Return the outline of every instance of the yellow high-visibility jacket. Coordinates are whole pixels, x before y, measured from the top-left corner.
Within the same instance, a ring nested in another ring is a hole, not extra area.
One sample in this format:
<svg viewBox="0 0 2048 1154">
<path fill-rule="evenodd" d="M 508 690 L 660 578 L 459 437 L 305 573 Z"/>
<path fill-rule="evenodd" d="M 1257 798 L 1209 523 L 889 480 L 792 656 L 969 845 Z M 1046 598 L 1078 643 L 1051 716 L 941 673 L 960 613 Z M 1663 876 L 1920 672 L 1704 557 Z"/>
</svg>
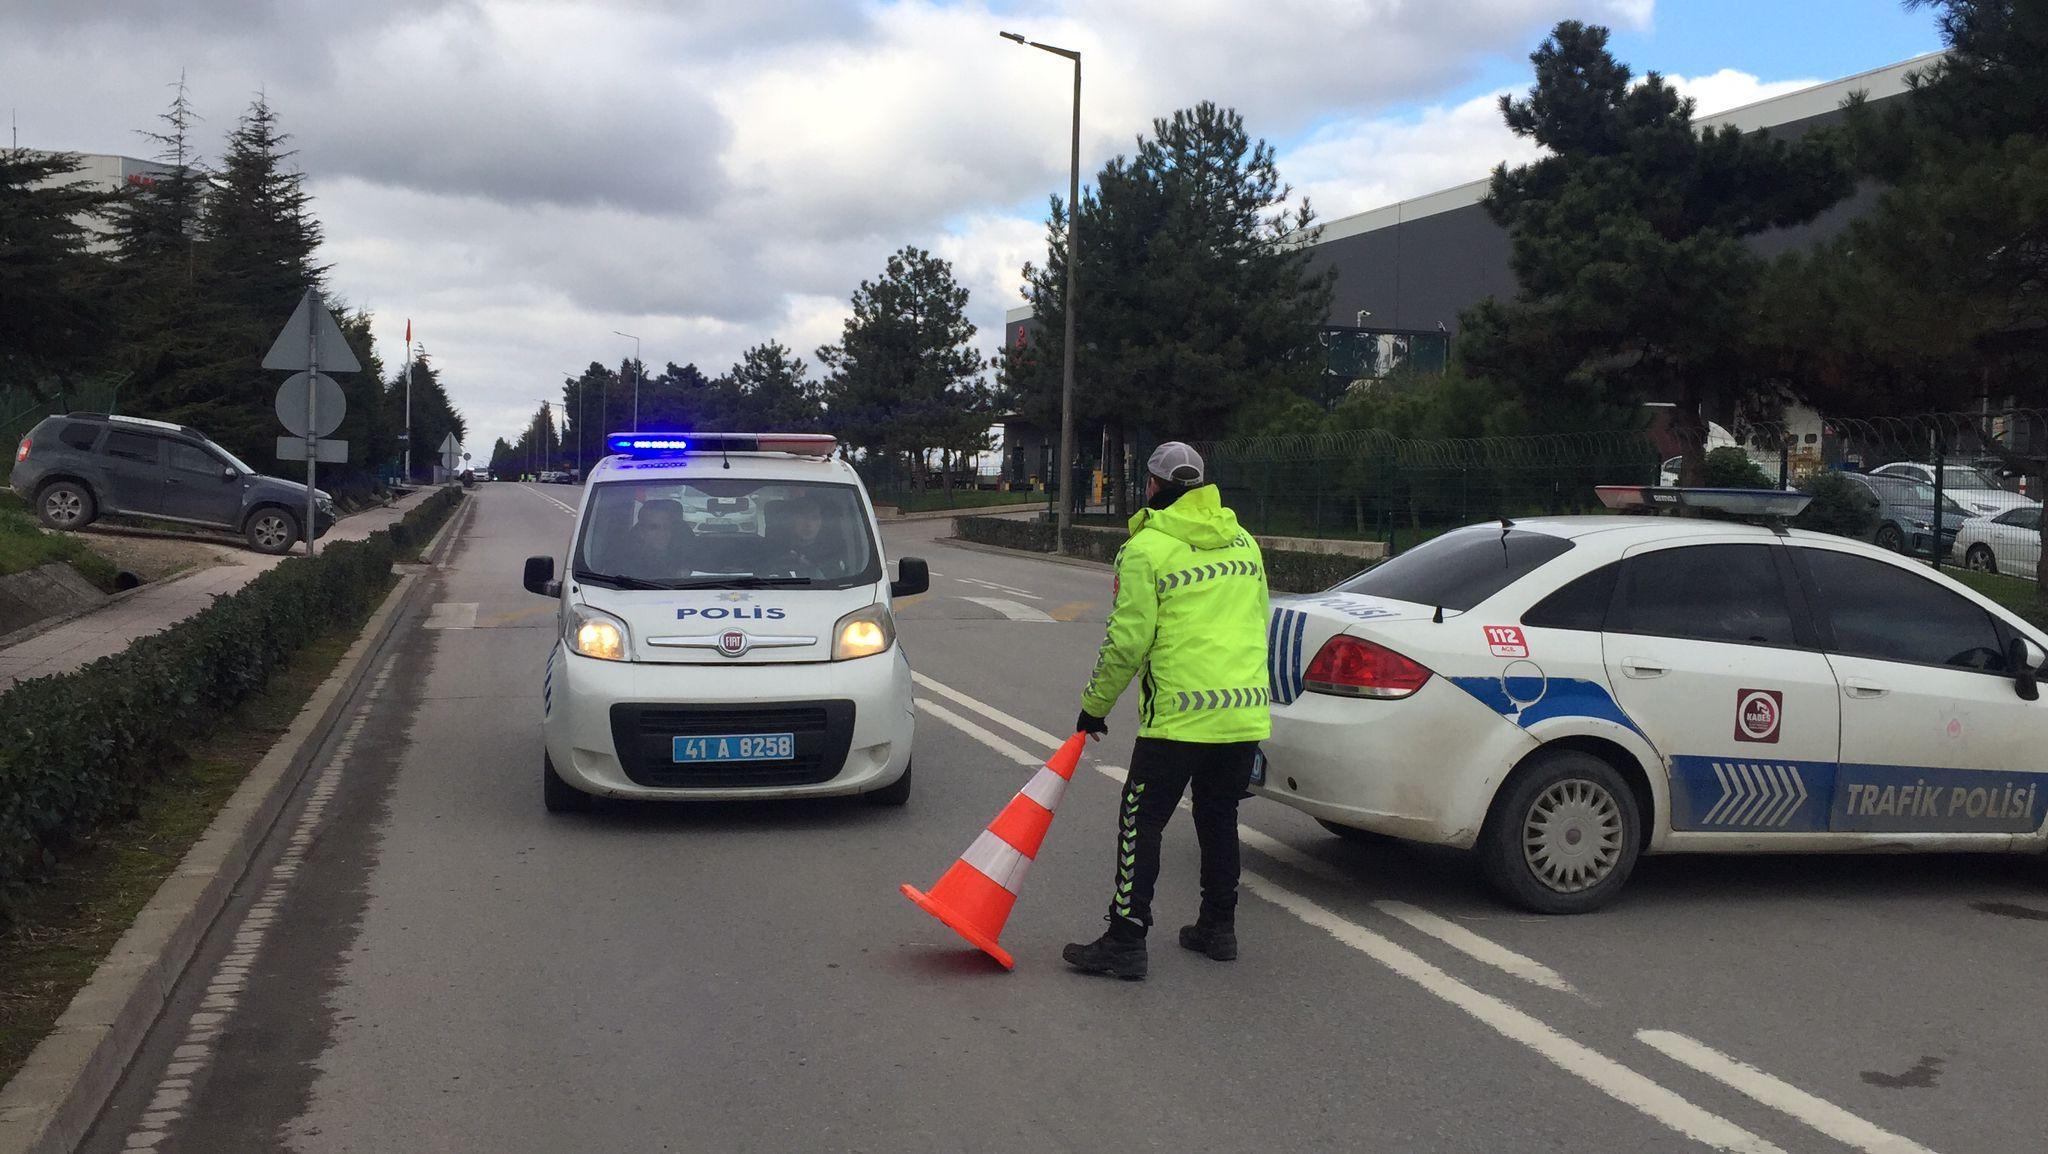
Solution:
<svg viewBox="0 0 2048 1154">
<path fill-rule="evenodd" d="M 1106 716 L 1135 675 L 1141 683 L 1141 736 L 1201 743 L 1256 741 L 1270 737 L 1267 658 L 1268 591 L 1261 551 L 1211 484 L 1192 489 L 1164 510 L 1142 509 L 1130 519 L 1131 536 L 1117 556 L 1114 605 L 1092 679 L 1083 694 L 1082 707 L 1093 716 Z"/>
</svg>

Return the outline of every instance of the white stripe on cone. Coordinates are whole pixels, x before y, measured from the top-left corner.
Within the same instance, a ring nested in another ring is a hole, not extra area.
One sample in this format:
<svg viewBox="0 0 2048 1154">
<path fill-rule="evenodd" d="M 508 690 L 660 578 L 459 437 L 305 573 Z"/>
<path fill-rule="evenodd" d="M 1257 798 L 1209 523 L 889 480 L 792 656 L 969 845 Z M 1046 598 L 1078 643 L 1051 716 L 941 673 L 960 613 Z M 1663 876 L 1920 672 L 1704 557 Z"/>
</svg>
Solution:
<svg viewBox="0 0 2048 1154">
<path fill-rule="evenodd" d="M 1064 793 L 1069 780 L 1049 768 L 1041 768 L 1023 789 L 1021 793 L 1050 811 L 1055 810 Z"/>
<path fill-rule="evenodd" d="M 1018 893 L 1032 860 L 991 831 L 985 830 L 961 856 L 961 860 L 1014 894 Z"/>
</svg>

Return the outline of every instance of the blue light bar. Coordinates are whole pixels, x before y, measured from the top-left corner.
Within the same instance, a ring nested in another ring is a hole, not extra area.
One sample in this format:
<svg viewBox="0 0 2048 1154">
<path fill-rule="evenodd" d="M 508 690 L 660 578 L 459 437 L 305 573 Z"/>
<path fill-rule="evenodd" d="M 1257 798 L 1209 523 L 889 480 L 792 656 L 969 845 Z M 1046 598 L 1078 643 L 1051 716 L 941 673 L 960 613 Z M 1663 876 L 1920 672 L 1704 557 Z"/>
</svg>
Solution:
<svg viewBox="0 0 2048 1154">
<path fill-rule="evenodd" d="M 606 445 L 610 452 L 631 455 L 647 455 L 686 452 L 690 447 L 688 440 L 682 437 L 671 435 L 613 434 L 607 437 Z"/>
<path fill-rule="evenodd" d="M 1647 486 L 1598 486 L 1595 491 L 1606 508 L 1622 510 L 1645 509 L 1709 509 L 1737 516 L 1781 518 L 1798 516 L 1812 500 L 1810 494 L 1794 491 L 1723 488 L 1698 488 Z"/>
</svg>

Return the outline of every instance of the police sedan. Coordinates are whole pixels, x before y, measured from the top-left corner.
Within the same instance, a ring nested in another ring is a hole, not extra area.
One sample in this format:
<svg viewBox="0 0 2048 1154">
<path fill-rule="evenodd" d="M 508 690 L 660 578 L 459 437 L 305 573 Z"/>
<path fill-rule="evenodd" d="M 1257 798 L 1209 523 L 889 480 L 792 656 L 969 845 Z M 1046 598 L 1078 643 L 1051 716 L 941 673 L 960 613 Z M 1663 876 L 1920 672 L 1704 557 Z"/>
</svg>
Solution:
<svg viewBox="0 0 2048 1154">
<path fill-rule="evenodd" d="M 2048 655 L 2044 631 L 1926 566 L 1862 542 L 1759 524 L 1671 517 L 1592 516 L 1495 522 L 1449 532 L 1321 594 L 1277 599 L 1269 630 L 1274 730 L 1256 792 L 1306 812 L 1339 834 L 1372 833 L 1475 850 L 1488 880 L 1509 900 L 1544 913 L 1588 912 L 1615 898 L 1642 852 L 2044 851 L 2048 780 L 2041 754 L 2048 718 L 2036 684 Z M 1785 517 L 1806 500 L 1802 494 L 1636 488 L 1602 490 L 1611 506 L 1687 505 Z"/>
</svg>

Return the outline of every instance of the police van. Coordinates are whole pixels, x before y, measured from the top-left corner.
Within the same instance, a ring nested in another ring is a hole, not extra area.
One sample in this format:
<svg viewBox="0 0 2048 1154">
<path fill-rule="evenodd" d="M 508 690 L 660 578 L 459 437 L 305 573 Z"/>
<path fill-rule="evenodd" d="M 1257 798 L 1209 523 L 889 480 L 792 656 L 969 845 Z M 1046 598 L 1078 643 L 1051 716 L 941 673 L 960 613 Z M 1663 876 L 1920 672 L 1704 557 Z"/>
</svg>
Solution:
<svg viewBox="0 0 2048 1154">
<path fill-rule="evenodd" d="M 566 568 L 558 577 L 552 555 L 526 560 L 525 587 L 559 601 L 559 627 L 542 676 L 543 798 L 549 812 L 589 809 L 593 797 L 709 800 L 861 795 L 880 805 L 905 804 L 912 782 L 913 694 L 910 668 L 897 638 L 892 600 L 926 591 L 930 576 L 923 560 L 903 558 L 894 581 L 888 577 L 873 508 L 863 486 L 828 434 L 611 434 L 606 458 L 592 470 L 576 515 Z"/>
<path fill-rule="evenodd" d="M 1380 835 L 1476 850 L 1486 877 L 1511 901 L 1545 913 L 1589 911 L 1614 898 L 1643 852 L 2042 851 L 2048 848 L 2048 707 L 2039 694 L 2048 634 L 1986 597 L 1922 564 L 1861 541 L 1782 528 L 1809 498 L 1800 493 L 1619 487 L 1600 491 L 1614 508 L 1687 506 L 1762 517 L 1767 523 L 1607 515 L 1503 521 L 1450 531 L 1321 594 L 1277 599 L 1269 630 L 1273 730 L 1255 792 L 1302 810 L 1342 836 Z"/>
</svg>

